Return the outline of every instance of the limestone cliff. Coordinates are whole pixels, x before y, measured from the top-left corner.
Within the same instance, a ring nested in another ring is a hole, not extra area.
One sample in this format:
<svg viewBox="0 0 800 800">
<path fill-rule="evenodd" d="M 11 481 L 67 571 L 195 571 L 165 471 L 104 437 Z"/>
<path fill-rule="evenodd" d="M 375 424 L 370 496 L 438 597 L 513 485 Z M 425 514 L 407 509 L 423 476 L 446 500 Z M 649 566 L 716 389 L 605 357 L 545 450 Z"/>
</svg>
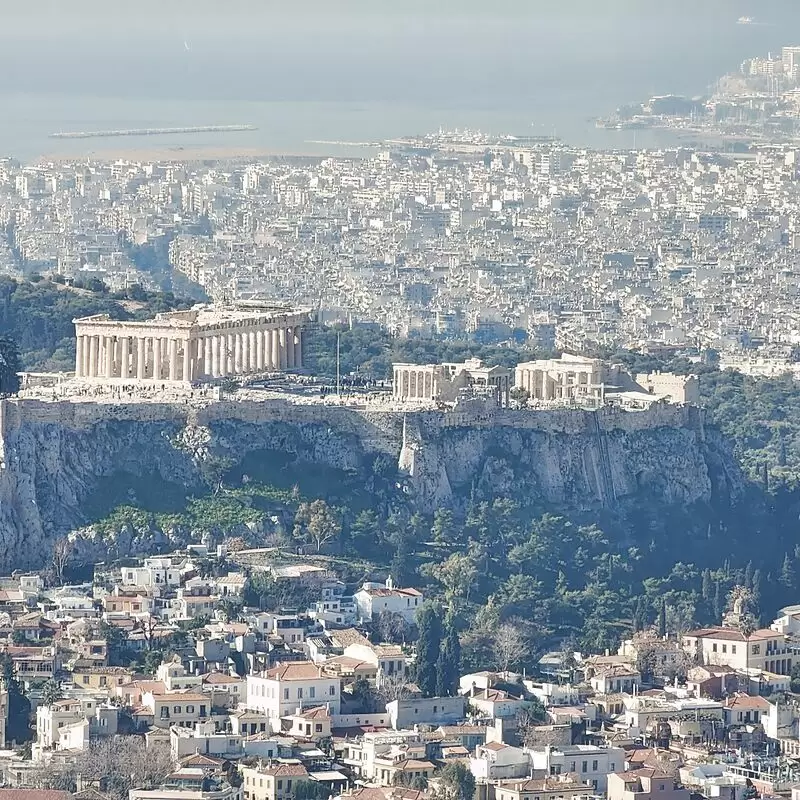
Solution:
<svg viewBox="0 0 800 800">
<path fill-rule="evenodd" d="M 720 433 L 705 426 L 701 409 L 657 405 L 649 412 L 504 411 L 479 408 L 457 412 L 395 412 L 290 403 L 282 400 L 211 402 L 204 405 L 140 403 L 116 405 L 92 402 L 44 402 L 27 399 L 0 400 L 0 569 L 41 566 L 55 537 L 87 523 L 85 504 L 101 480 L 120 472 L 160 475 L 164 481 L 198 486 L 204 457 L 212 450 L 236 461 L 253 452 L 281 452 L 298 461 L 323 464 L 348 471 L 365 471 L 375 456 L 382 453 L 395 461 L 409 496 L 425 511 L 462 500 L 474 485 L 500 495 L 528 495 L 561 508 L 586 509 L 602 506 L 613 508 L 645 490 L 655 503 L 734 503 L 743 489 L 743 479 Z"/>
</svg>

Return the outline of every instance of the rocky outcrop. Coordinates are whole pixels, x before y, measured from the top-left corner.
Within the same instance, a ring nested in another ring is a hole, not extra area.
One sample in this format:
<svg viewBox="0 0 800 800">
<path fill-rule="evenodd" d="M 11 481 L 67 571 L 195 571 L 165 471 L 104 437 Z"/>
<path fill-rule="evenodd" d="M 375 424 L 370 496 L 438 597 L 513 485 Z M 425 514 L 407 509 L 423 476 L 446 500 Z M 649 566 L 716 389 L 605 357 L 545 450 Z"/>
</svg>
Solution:
<svg viewBox="0 0 800 800">
<path fill-rule="evenodd" d="M 294 403 L 279 400 L 211 402 L 200 406 L 149 403 L 45 402 L 26 399 L 0 400 L 0 569 L 41 566 L 55 537 L 87 525 L 88 504 L 101 483 L 119 473 L 155 476 L 156 482 L 200 486 L 214 457 L 235 464 L 249 453 L 282 454 L 295 461 L 315 463 L 366 475 L 376 455 L 391 457 L 405 481 L 408 495 L 424 510 L 461 502 L 474 486 L 497 495 L 527 497 L 567 509 L 613 508 L 645 493 L 656 503 L 734 503 L 743 490 L 743 479 L 725 441 L 716 430 L 706 428 L 701 409 L 660 405 L 647 412 L 517 411 L 467 407 L 456 412 L 395 412 Z M 114 551 L 134 553 L 148 546 L 140 531 L 118 532 Z M 86 559 L 107 547 L 93 533 L 82 538 Z M 179 543 L 169 535 L 165 545 Z"/>
</svg>

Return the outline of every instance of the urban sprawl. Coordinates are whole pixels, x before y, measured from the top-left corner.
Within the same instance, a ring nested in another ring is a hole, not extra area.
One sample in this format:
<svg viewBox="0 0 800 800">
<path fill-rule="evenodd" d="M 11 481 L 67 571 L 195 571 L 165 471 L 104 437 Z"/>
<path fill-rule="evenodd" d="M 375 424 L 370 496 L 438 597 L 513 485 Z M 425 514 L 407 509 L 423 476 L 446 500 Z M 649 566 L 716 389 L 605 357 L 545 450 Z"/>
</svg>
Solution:
<svg viewBox="0 0 800 800">
<path fill-rule="evenodd" d="M 800 142 L 793 137 L 800 48 L 785 48 L 780 57 L 750 60 L 699 110 L 660 98 L 659 123 L 750 138 L 749 147 L 712 152 L 694 145 L 658 150 L 594 152 L 545 138 L 443 132 L 373 145 L 365 158 L 276 158 L 255 163 L 84 159 L 26 164 L 0 159 L 0 273 L 20 279 L 44 275 L 80 288 L 95 278 L 111 289 L 157 289 L 159 270 L 202 288 L 209 301 L 134 322 L 97 315 L 75 319 L 75 371 L 61 374 L 24 374 L 20 401 L 214 403 L 228 393 L 246 399 L 365 404 L 442 413 L 486 403 L 525 415 L 553 406 L 617 407 L 621 413 L 699 402 L 698 377 L 660 372 L 631 374 L 610 356 L 621 349 L 700 360 L 713 351 L 720 365 L 758 376 L 795 372 L 800 361 Z M 0 780 L 9 798 L 169 800 L 539 800 L 741 800 L 778 795 L 800 800 L 800 708 L 786 700 L 800 653 L 800 605 L 786 608 L 762 628 L 750 616 L 751 590 L 736 586 L 717 626 L 671 633 L 663 620 L 624 633 L 616 654 L 541 649 L 522 672 L 515 672 L 514 630 L 499 624 L 483 671 L 464 673 L 424 585 L 396 586 L 384 570 L 345 569 L 318 541 L 317 553 L 253 547 L 231 537 L 162 554 L 95 565 L 88 582 L 65 585 L 70 539 L 57 540 L 49 570 L 0 577 Z M 353 396 L 312 393 L 303 348 L 308 325 L 330 322 L 377 323 L 396 335 L 472 339 L 482 344 L 526 343 L 545 356 L 502 367 L 480 361 L 393 365 L 393 380 Z M 627 111 L 606 124 L 623 127 L 656 123 Z"/>
</svg>

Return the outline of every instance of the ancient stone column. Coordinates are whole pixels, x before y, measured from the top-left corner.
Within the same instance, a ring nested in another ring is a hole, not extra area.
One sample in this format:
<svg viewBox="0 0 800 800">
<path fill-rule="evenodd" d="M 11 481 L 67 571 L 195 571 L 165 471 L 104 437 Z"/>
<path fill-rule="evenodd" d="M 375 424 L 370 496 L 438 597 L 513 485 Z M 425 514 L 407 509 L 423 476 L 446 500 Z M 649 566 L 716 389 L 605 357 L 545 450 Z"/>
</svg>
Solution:
<svg viewBox="0 0 800 800">
<path fill-rule="evenodd" d="M 137 337 L 136 342 L 136 359 L 137 363 L 136 368 L 136 377 L 139 381 L 146 377 L 146 353 L 147 339 L 144 337 Z"/>
<path fill-rule="evenodd" d="M 233 333 L 233 370 L 235 374 L 241 374 L 243 370 L 243 338 L 241 333 Z"/>
<path fill-rule="evenodd" d="M 292 327 L 287 329 L 284 329 L 285 333 L 286 365 L 288 369 L 293 369 L 295 365 L 294 362 L 294 350 L 293 331 Z"/>
<path fill-rule="evenodd" d="M 83 369 L 83 358 L 84 344 L 82 336 L 77 336 L 76 341 L 76 349 L 75 372 L 75 377 L 81 377 Z"/>
<path fill-rule="evenodd" d="M 123 379 L 129 378 L 130 374 L 130 368 L 129 364 L 130 358 L 130 338 L 127 336 L 121 338 L 120 342 L 121 346 L 121 350 L 120 363 L 121 363 L 120 374 Z"/>
<path fill-rule="evenodd" d="M 191 359 L 193 341 L 190 339 L 183 340 L 183 359 L 182 380 L 189 383 L 192 379 L 192 357 Z"/>
<path fill-rule="evenodd" d="M 279 358 L 278 363 L 278 368 L 283 371 L 287 365 L 287 357 L 286 328 L 282 326 L 278 330 L 278 354 Z"/>
<path fill-rule="evenodd" d="M 257 330 L 255 333 L 255 367 L 256 371 L 262 371 L 264 368 L 265 360 L 264 356 L 265 350 L 265 331 L 261 330 Z"/>
<path fill-rule="evenodd" d="M 162 373 L 162 348 L 161 350 L 162 340 L 158 337 L 153 337 L 153 367 L 152 376 L 154 380 L 160 380 Z"/>
<path fill-rule="evenodd" d="M 227 376 L 234 374 L 235 368 L 235 335 L 232 333 L 228 333 L 225 338 L 225 364 L 224 375 Z"/>
<path fill-rule="evenodd" d="M 249 372 L 253 373 L 258 370 L 257 364 L 256 333 L 254 330 L 250 330 L 245 337 L 246 341 L 247 359 L 247 368 Z"/>
<path fill-rule="evenodd" d="M 294 360 L 295 368 L 298 369 L 302 368 L 303 364 L 302 353 L 302 328 L 298 326 L 294 330 L 294 343 L 295 351 Z"/>
<path fill-rule="evenodd" d="M 169 372 L 168 372 L 170 381 L 176 381 L 178 378 L 178 345 L 179 343 L 176 337 L 169 340 Z"/>
<path fill-rule="evenodd" d="M 269 331 L 271 342 L 270 350 L 271 354 L 270 359 L 270 369 L 277 372 L 280 368 L 281 357 L 280 356 L 280 343 L 278 329 L 273 328 Z"/>
<path fill-rule="evenodd" d="M 219 366 L 219 357 L 220 343 L 218 335 L 211 338 L 211 363 L 210 374 L 214 377 L 219 377 L 220 373 Z"/>
<path fill-rule="evenodd" d="M 106 336 L 104 339 L 105 356 L 104 371 L 104 377 L 109 378 L 113 377 L 113 367 L 114 345 L 114 337 L 110 336 Z"/>
</svg>

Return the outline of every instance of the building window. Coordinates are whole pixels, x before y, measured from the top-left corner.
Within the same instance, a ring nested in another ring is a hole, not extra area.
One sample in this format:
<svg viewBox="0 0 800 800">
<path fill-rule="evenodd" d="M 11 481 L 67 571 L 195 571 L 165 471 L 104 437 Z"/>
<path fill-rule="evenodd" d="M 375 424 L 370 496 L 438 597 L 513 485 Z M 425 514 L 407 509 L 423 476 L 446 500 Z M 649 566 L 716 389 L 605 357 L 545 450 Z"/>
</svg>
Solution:
<svg viewBox="0 0 800 800">
<path fill-rule="evenodd" d="M 336 694 L 336 688 L 334 685 L 330 685 L 329 689 L 329 693 L 332 697 L 333 696 Z"/>
<path fill-rule="evenodd" d="M 303 690 L 302 688 L 298 688 L 297 691 L 297 697 L 298 699 L 302 699 L 303 697 Z"/>
<path fill-rule="evenodd" d="M 753 645 L 752 648 L 752 654 L 755 655 L 759 655 L 760 653 L 760 645 Z"/>
<path fill-rule="evenodd" d="M 186 713 L 189 714 L 195 713 L 194 712 L 194 706 L 192 705 L 187 705 L 186 709 Z"/>
<path fill-rule="evenodd" d="M 287 688 L 285 689 L 284 690 L 284 700 L 288 700 L 289 698 L 289 689 Z"/>
<path fill-rule="evenodd" d="M 736 654 L 737 650 L 737 646 L 732 644 L 731 649 L 732 654 Z"/>
<path fill-rule="evenodd" d="M 724 644 L 722 646 L 722 652 L 725 653 L 727 652 L 727 646 L 728 645 Z"/>
<path fill-rule="evenodd" d="M 178 714 L 182 713 L 181 712 L 181 707 L 177 705 L 176 704 L 173 708 L 173 713 Z"/>
<path fill-rule="evenodd" d="M 314 697 L 315 699 L 315 687 L 310 687 L 309 690 L 309 698 L 313 699 Z"/>
<path fill-rule="evenodd" d="M 713 652 L 717 652 L 717 643 L 713 643 L 712 646 L 712 650 Z"/>
</svg>

